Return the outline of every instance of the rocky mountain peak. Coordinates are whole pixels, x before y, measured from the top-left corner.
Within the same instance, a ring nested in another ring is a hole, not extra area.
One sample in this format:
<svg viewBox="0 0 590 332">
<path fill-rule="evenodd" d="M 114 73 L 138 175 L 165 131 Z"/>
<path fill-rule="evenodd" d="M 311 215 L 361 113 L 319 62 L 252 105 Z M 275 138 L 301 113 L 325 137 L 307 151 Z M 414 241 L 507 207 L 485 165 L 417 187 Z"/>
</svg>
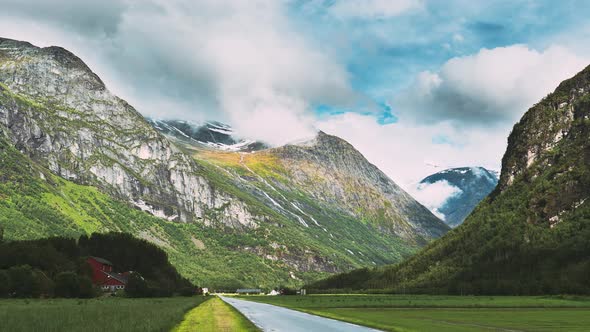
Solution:
<svg viewBox="0 0 590 332">
<path fill-rule="evenodd" d="M 513 183 L 516 178 L 524 174 L 530 166 L 537 162 L 564 138 L 569 135 L 576 119 L 588 117 L 587 110 L 580 107 L 580 103 L 587 99 L 590 92 L 590 65 L 573 77 L 562 82 L 555 91 L 529 109 L 521 119 L 514 127 L 509 137 L 507 150 L 502 160 L 502 170 L 498 187 L 493 196 L 503 191 Z"/>
<path fill-rule="evenodd" d="M 383 229 L 394 233 L 403 238 L 414 238 L 417 233 L 425 238 L 438 237 L 448 231 L 448 227 L 427 209 L 415 200 L 384 173 L 371 163 L 357 150 L 349 143 L 338 137 L 320 131 L 314 139 L 302 143 L 285 145 L 285 146 L 267 150 L 267 152 L 278 157 L 289 171 L 292 176 L 292 180 L 302 187 L 308 188 L 317 199 L 322 200 L 346 210 L 356 217 L 367 216 L 379 223 Z"/>
<path fill-rule="evenodd" d="M 1 71 L 3 75 L 0 80 L 9 87 L 12 91 L 26 94 L 30 96 L 57 99 L 68 102 L 71 95 L 75 95 L 75 92 L 85 92 L 87 101 L 104 93 L 110 94 L 102 81 L 80 58 L 63 48 L 54 46 L 42 48 L 33 45 L 27 42 L 17 41 L 9 39 L 0 39 L 0 47 Z M 69 85 L 70 90 L 64 88 Z M 71 106 L 80 106 L 74 104 Z"/>
</svg>

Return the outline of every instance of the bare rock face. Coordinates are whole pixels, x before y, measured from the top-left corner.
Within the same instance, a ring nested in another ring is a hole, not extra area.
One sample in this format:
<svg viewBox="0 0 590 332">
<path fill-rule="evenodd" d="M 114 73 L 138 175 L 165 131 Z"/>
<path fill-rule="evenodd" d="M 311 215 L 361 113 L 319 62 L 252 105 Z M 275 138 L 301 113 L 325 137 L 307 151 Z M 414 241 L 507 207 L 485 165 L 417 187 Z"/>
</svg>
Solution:
<svg viewBox="0 0 590 332">
<path fill-rule="evenodd" d="M 587 68 L 572 78 L 561 83 L 554 92 L 532 107 L 528 111 L 514 127 L 508 139 L 508 147 L 502 161 L 502 171 L 496 194 L 503 191 L 513 183 L 516 178 L 524 174 L 533 164 L 539 160 L 568 136 L 576 119 L 588 116 L 583 114 L 575 114 L 578 107 L 578 113 L 582 112 L 579 105 L 590 92 L 590 67 Z"/>
<path fill-rule="evenodd" d="M 22 151 L 45 165 L 55 174 L 78 183 L 95 185 L 116 196 L 128 200 L 138 207 L 163 218 L 185 222 L 199 220 L 207 222 L 207 211 L 217 209 L 216 220 L 233 227 L 256 227 L 257 219 L 240 200 L 212 188 L 206 179 L 199 175 L 199 168 L 192 159 L 173 146 L 165 137 L 160 134 L 131 106 L 108 91 L 103 82 L 77 57 L 65 49 L 57 47 L 38 48 L 28 43 L 0 38 L 0 86 L 2 102 L 0 106 L 0 122 L 9 132 L 14 144 Z"/>
</svg>

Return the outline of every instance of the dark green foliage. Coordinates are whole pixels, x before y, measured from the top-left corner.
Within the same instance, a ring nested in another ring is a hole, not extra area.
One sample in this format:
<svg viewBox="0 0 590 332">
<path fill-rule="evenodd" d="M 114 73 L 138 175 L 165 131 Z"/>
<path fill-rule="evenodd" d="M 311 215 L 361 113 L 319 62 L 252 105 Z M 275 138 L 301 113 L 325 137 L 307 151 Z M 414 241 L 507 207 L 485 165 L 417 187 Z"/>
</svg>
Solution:
<svg viewBox="0 0 590 332">
<path fill-rule="evenodd" d="M 5 297 L 7 297 L 11 288 L 11 281 L 8 272 L 5 270 L 0 270 L 0 298 Z"/>
<path fill-rule="evenodd" d="M 126 292 L 127 296 L 136 298 L 143 297 L 150 297 L 151 293 L 147 283 L 143 277 L 138 273 L 131 273 L 129 277 L 125 292 Z"/>
<path fill-rule="evenodd" d="M 94 297 L 98 294 L 97 290 L 93 286 L 91 278 L 85 275 L 82 275 L 78 277 L 79 283 L 79 292 L 78 297 L 83 298 L 90 298 Z"/>
<path fill-rule="evenodd" d="M 73 272 L 61 272 L 56 276 L 55 283 L 55 296 L 59 297 L 70 298 L 74 298 L 79 296 L 80 292 L 80 282 L 77 274 Z"/>
<path fill-rule="evenodd" d="M 10 280 L 10 285 L 9 292 L 12 296 L 17 297 L 23 298 L 32 297 L 36 297 L 40 295 L 40 284 L 31 266 L 27 265 L 21 265 L 17 266 L 14 266 L 6 270 Z"/>
<path fill-rule="evenodd" d="M 280 292 L 283 295 L 297 295 L 297 290 L 292 288 L 281 286 L 280 288 L 279 286 Z"/>
<path fill-rule="evenodd" d="M 70 298 L 75 297 L 88 298 L 96 295 L 91 281 L 92 271 L 85 259 L 89 256 L 97 256 L 113 261 L 116 271 L 137 271 L 130 274 L 130 278 L 134 281 L 131 292 L 133 297 L 160 296 L 169 296 L 180 293 L 193 286 L 189 281 L 182 277 L 168 261 L 166 253 L 156 246 L 144 240 L 137 239 L 128 234 L 118 233 L 109 233 L 105 234 L 94 234 L 89 237 L 82 236 L 77 243 L 74 239 L 57 237 L 43 239 L 0 243 L 0 271 L 7 275 L 10 287 L 8 293 L 13 296 L 20 297 L 53 296 Z M 135 283 L 136 276 L 142 279 L 140 283 Z"/>
<path fill-rule="evenodd" d="M 112 262 L 119 271 L 135 271 L 130 275 L 135 275 L 145 279 L 154 293 L 159 296 L 169 296 L 181 289 L 193 286 L 187 279 L 183 278 L 169 262 L 167 254 L 161 249 L 155 245 L 144 240 L 135 238 L 131 235 L 126 233 L 108 233 L 104 234 L 94 233 L 89 238 L 84 236 L 79 239 L 79 249 L 87 256 L 96 256 L 105 258 Z"/>
</svg>

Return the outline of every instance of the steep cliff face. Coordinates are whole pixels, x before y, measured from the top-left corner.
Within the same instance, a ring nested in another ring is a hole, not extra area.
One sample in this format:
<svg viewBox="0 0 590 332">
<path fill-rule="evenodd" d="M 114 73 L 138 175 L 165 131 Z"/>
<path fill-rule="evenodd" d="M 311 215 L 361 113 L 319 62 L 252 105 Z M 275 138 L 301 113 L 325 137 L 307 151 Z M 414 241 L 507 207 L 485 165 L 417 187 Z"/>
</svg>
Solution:
<svg viewBox="0 0 590 332">
<path fill-rule="evenodd" d="M 527 218 L 529 222 L 553 225 L 560 221 L 562 216 L 573 211 L 586 201 L 590 193 L 586 176 L 590 165 L 590 149 L 588 127 L 590 119 L 589 109 L 590 101 L 590 67 L 589 66 L 574 77 L 561 83 L 556 90 L 530 109 L 515 126 L 508 139 L 508 147 L 502 161 L 502 172 L 499 184 L 492 196 L 494 198 L 509 189 L 512 185 L 525 182 L 533 184 L 545 180 L 545 186 L 537 188 L 532 186 L 534 190 L 528 202 L 529 210 Z"/>
<path fill-rule="evenodd" d="M 582 112 L 590 92 L 590 67 L 588 67 L 573 78 L 562 82 L 554 92 L 532 107 L 514 127 L 508 139 L 508 147 L 502 161 L 502 170 L 497 193 L 503 191 L 514 182 L 516 178 L 523 174 L 536 162 L 540 160 L 562 141 L 571 131 L 575 121 L 587 116 Z"/>
<path fill-rule="evenodd" d="M 10 137 L 17 148 L 45 165 L 55 174 L 79 183 L 95 185 L 112 194 L 129 201 L 138 207 L 169 220 L 189 221 L 206 219 L 208 209 L 224 210 L 216 215 L 223 223 L 237 227 L 256 227 L 257 219 L 241 201 L 213 189 L 203 177 L 199 176 L 198 166 L 189 158 L 173 146 L 160 134 L 131 106 L 108 91 L 104 84 L 78 57 L 60 47 L 37 48 L 28 43 L 4 39 L 0 39 L 0 123 L 11 132 Z"/>
<path fill-rule="evenodd" d="M 575 76 L 561 83 L 556 90 L 530 109 L 515 126 L 508 140 L 508 147 L 503 159 L 503 166 L 499 184 L 492 194 L 481 202 L 464 223 L 401 264 L 364 272 L 362 281 L 354 273 L 329 279 L 314 286 L 328 289 L 337 282 L 338 287 L 400 289 L 416 292 L 434 292 L 468 294 L 538 294 L 589 293 L 588 276 L 590 269 L 590 176 L 590 66 Z"/>
</svg>

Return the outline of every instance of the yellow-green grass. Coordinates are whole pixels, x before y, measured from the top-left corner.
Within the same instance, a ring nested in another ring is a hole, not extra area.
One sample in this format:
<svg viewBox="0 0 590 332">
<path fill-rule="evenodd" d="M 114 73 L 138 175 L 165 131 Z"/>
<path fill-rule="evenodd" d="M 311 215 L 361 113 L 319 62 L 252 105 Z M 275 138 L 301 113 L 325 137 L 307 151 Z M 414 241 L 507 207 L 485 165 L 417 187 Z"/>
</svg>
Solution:
<svg viewBox="0 0 590 332">
<path fill-rule="evenodd" d="M 106 331 L 168 331 L 181 321 L 187 311 L 203 302 L 204 298 L 200 297 L 175 297 L 173 298 L 137 299 L 119 298 L 102 298 L 85 300 L 71 299 L 48 299 L 20 300 L 12 299 L 0 300 L 0 331 L 9 331 L 13 332 L 26 331 L 79 331 L 83 332 Z"/>
<path fill-rule="evenodd" d="M 251 296 L 244 299 L 278 305 L 313 314 L 389 331 L 553 331 L 587 331 L 590 324 L 590 298 L 578 296 L 438 296 L 422 295 L 310 295 L 308 296 L 283 296 L 273 297 Z"/>
<path fill-rule="evenodd" d="M 190 332 L 194 331 L 205 332 L 230 331 L 235 332 L 248 331 L 260 331 L 257 327 L 235 309 L 217 297 L 212 297 L 186 314 L 183 321 L 179 325 L 174 328 L 173 332 Z"/>
<path fill-rule="evenodd" d="M 267 151 L 262 151 L 250 153 L 227 152 L 202 149 L 204 150 L 198 150 L 194 155 L 197 160 L 202 160 L 218 166 L 247 170 L 246 167 L 259 175 L 266 176 L 276 176 L 285 174 L 286 171 L 278 157 Z"/>
</svg>

